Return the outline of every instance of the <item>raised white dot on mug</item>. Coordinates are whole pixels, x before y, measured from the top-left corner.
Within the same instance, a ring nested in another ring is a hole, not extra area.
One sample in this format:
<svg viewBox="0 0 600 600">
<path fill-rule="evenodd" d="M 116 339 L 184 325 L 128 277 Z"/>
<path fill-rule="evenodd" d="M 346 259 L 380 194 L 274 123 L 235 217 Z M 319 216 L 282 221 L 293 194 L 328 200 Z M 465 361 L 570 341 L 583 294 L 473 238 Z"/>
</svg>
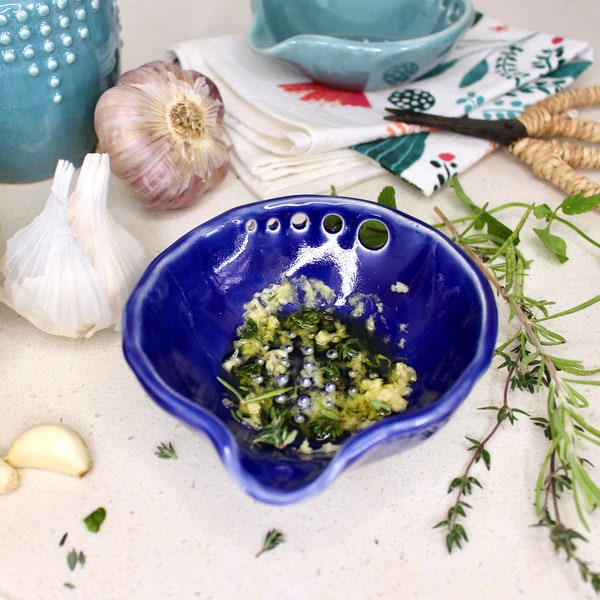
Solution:
<svg viewBox="0 0 600 600">
<path fill-rule="evenodd" d="M 23 57 L 28 60 L 30 60 L 34 58 L 36 54 L 35 49 L 33 46 L 28 44 L 23 48 L 22 53 Z"/>
<path fill-rule="evenodd" d="M 2 53 L 3 60 L 6 64 L 10 64 L 14 62 L 16 58 L 16 56 L 14 50 L 10 49 L 11 50 L 4 50 Z"/>
</svg>

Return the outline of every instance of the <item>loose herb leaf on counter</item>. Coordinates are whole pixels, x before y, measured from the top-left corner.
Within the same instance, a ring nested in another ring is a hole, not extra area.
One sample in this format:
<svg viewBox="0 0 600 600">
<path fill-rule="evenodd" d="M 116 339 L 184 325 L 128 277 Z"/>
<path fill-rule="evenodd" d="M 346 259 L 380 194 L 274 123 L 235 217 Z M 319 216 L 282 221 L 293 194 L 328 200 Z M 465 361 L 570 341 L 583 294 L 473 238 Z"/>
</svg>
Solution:
<svg viewBox="0 0 600 600">
<path fill-rule="evenodd" d="M 171 442 L 169 442 L 166 445 L 164 442 L 157 446 L 157 450 L 155 452 L 156 456 L 162 459 L 174 459 L 178 458 L 175 450 Z"/>
<path fill-rule="evenodd" d="M 283 533 L 276 529 L 272 529 L 267 532 L 264 540 L 263 545 L 261 549 L 255 556 L 258 557 L 265 552 L 273 549 L 285 541 L 285 537 Z"/>
<path fill-rule="evenodd" d="M 588 212 L 600 205 L 600 195 L 589 198 L 578 195 L 567 198 L 554 211 L 545 205 L 510 203 L 492 209 L 476 205 L 464 192 L 456 177 L 450 183 L 457 196 L 470 211 L 468 216 L 451 221 L 440 211 L 436 210 L 450 236 L 478 265 L 497 293 L 498 301 L 508 305 L 508 321 L 514 324 L 514 332 L 497 346 L 498 368 L 507 371 L 500 405 L 481 407 L 496 412 L 496 420 L 487 434 L 480 440 L 468 436 L 470 457 L 462 473 L 451 480 L 448 491 L 456 496 L 444 519 L 435 526 L 446 530 L 447 551 L 461 548 L 468 538 L 464 523 L 471 506 L 465 499 L 483 484 L 471 473 L 479 462 L 490 471 L 491 457 L 489 442 L 508 424 L 513 426 L 521 415 L 542 431 L 548 445 L 535 485 L 535 508 L 538 519 L 537 526 L 547 528 L 551 542 L 557 551 L 563 553 L 567 561 L 576 565 L 583 580 L 590 583 L 595 591 L 600 592 L 600 574 L 581 558 L 578 544 L 588 540 L 563 520 L 563 506 L 570 501 L 582 526 L 589 531 L 585 512 L 600 507 L 600 487 L 593 477 L 593 466 L 582 453 L 584 441 L 600 447 L 600 431 L 587 420 L 585 413 L 589 401 L 581 390 L 582 386 L 600 386 L 599 368 L 587 368 L 580 360 L 556 356 L 549 349 L 567 342 L 563 335 L 549 328 L 548 321 L 569 316 L 599 303 L 600 296 L 593 297 L 563 311 L 551 313 L 552 301 L 532 299 L 525 292 L 525 283 L 532 261 L 525 258 L 519 247 L 520 239 L 531 219 L 544 219 L 546 226 L 531 228 L 547 251 L 562 264 L 568 260 L 566 241 L 554 230 L 556 224 L 568 227 L 596 249 L 600 245 L 567 218 Z M 545 393 L 546 414 L 531 417 L 526 411 L 511 405 L 511 392 Z M 503 224 L 497 215 L 506 208 L 523 208 L 522 217 L 514 230 Z"/>
<path fill-rule="evenodd" d="M 103 507 L 99 507 L 94 511 L 84 518 L 84 522 L 88 530 L 93 533 L 97 533 L 98 532 L 106 517 L 106 511 Z"/>
<path fill-rule="evenodd" d="M 82 567 L 84 566 L 86 559 L 85 554 L 81 551 L 77 552 L 74 548 L 67 554 L 67 562 L 70 570 L 74 570 L 78 564 Z"/>
</svg>

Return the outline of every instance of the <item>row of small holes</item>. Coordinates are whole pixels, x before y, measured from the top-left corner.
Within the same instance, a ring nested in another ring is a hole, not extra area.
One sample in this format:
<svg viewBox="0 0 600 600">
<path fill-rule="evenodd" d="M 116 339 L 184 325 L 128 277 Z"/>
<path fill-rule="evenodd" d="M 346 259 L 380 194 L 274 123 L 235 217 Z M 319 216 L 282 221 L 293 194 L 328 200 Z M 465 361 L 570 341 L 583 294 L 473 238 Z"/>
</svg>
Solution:
<svg viewBox="0 0 600 600">
<path fill-rule="evenodd" d="M 374 250 L 382 248 L 387 243 L 389 236 L 389 232 L 386 225 L 380 221 L 371 219 L 360 225 L 358 232 L 358 237 L 363 246 L 369 249 Z M 344 221 L 339 215 L 333 214 L 329 214 L 323 218 L 323 227 L 328 234 L 337 234 L 343 229 Z M 307 215 L 303 213 L 295 213 L 291 219 L 291 224 L 293 228 L 300 231 L 306 229 L 309 223 Z M 267 222 L 266 228 L 270 231 L 277 231 L 280 227 L 280 222 L 276 217 L 271 217 Z M 255 219 L 251 219 L 246 222 L 246 227 L 247 231 L 252 232 L 257 229 L 257 223 Z"/>
</svg>

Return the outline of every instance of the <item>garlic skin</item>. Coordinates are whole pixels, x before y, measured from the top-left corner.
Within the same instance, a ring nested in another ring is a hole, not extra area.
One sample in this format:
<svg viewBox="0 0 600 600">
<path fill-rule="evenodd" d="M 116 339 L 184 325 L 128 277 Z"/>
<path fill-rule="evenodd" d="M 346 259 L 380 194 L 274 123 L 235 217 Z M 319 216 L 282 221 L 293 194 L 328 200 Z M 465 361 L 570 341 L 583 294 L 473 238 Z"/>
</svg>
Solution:
<svg viewBox="0 0 600 600">
<path fill-rule="evenodd" d="M 20 434 L 13 442 L 5 459 L 6 463 L 15 468 L 39 468 L 79 477 L 83 476 L 92 468 L 92 462 L 86 444 L 78 433 L 71 428 L 61 424 L 49 423 L 43 423 L 31 427 Z"/>
<path fill-rule="evenodd" d="M 0 494 L 8 493 L 15 490 L 18 486 L 19 482 L 19 471 L 0 458 Z"/>
<path fill-rule="evenodd" d="M 32 222 L 9 239 L 1 267 L 4 278 L 5 302 L 18 313 L 44 332 L 69 337 L 90 337 L 95 331 L 112 326 L 114 320 L 108 299 L 102 287 L 100 278 L 89 259 L 85 256 L 73 231 L 67 224 L 66 215 L 69 187 L 74 171 L 73 165 L 66 161 L 58 161 L 50 195 L 43 210 Z"/>
<path fill-rule="evenodd" d="M 113 172 L 126 183 L 134 197 L 146 207 L 164 209 L 187 207 L 196 202 L 204 192 L 216 186 L 223 180 L 229 169 L 229 152 L 222 135 L 224 107 L 218 88 L 210 79 L 195 71 L 182 69 L 173 63 L 162 61 L 153 61 L 123 74 L 115 86 L 104 92 L 97 103 L 95 113 L 95 126 L 101 150 L 110 155 Z"/>
<path fill-rule="evenodd" d="M 69 197 L 67 220 L 78 239 L 83 253 L 90 261 L 100 279 L 101 285 L 110 305 L 116 330 L 120 330 L 122 312 L 129 295 L 150 261 L 150 257 L 141 243 L 120 223 L 112 216 L 108 206 L 108 189 L 110 174 L 110 159 L 108 154 L 89 153 L 85 158 L 75 188 Z"/>
</svg>

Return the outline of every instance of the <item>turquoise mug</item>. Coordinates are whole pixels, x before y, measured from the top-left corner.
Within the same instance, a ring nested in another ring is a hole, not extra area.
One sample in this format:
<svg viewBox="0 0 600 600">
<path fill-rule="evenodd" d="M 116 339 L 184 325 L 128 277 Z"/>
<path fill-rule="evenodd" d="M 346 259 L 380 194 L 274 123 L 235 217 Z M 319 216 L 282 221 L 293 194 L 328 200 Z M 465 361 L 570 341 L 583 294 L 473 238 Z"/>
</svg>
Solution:
<svg viewBox="0 0 600 600">
<path fill-rule="evenodd" d="M 106 89 L 115 84 L 120 72 L 120 25 L 116 0 L 49 0 L 7 2 L 0 0 L 0 182 L 30 182 L 52 177 L 58 159 L 66 159 L 79 166 L 86 153 L 96 150 L 97 140 L 94 128 L 94 111 L 97 100 Z"/>
</svg>

